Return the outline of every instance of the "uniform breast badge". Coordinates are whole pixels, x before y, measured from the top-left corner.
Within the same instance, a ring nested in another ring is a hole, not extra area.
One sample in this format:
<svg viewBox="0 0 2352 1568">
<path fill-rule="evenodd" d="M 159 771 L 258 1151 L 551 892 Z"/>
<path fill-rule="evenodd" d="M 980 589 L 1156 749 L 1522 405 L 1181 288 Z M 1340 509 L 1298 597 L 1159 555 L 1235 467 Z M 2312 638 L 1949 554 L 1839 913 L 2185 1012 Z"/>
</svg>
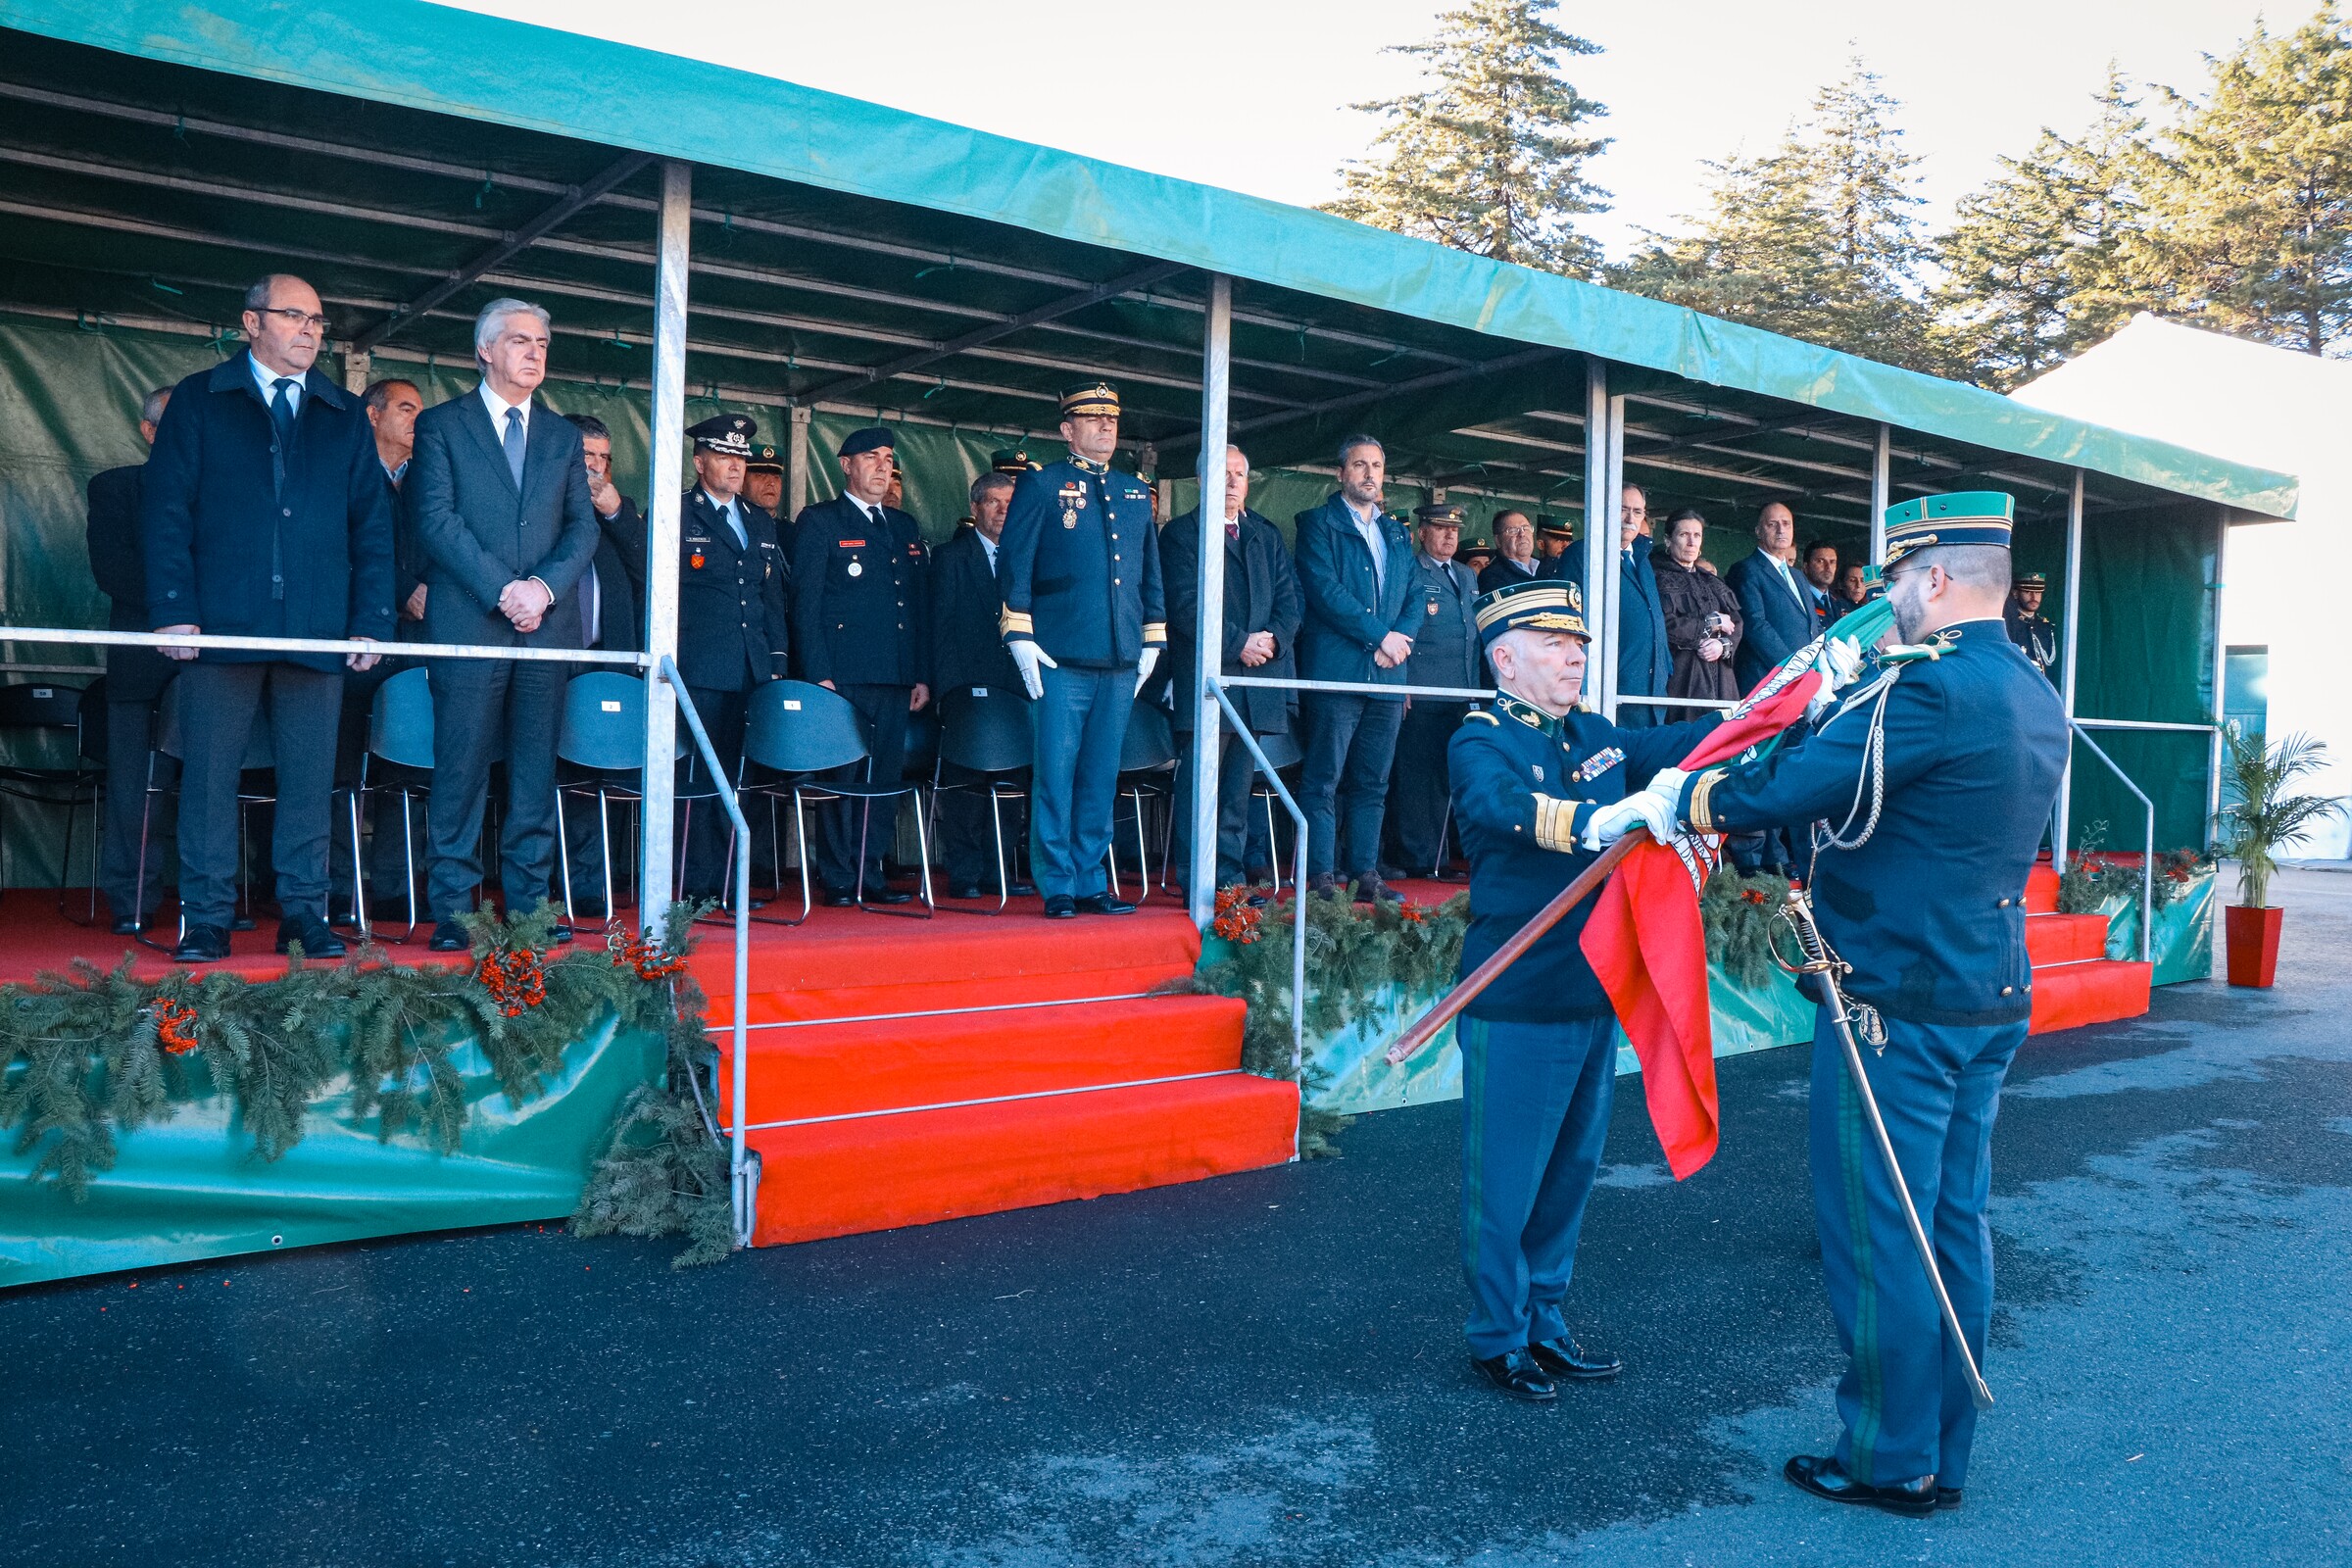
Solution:
<svg viewBox="0 0 2352 1568">
<path fill-rule="evenodd" d="M 847 574 L 852 577 L 857 577 L 862 575 L 862 565 L 858 560 L 852 560 L 847 568 Z"/>
<path fill-rule="evenodd" d="M 1573 777 L 1576 782 L 1583 783 L 1590 782 L 1626 760 L 1626 754 L 1622 749 L 1610 747 L 1589 758 L 1574 770 Z"/>
</svg>

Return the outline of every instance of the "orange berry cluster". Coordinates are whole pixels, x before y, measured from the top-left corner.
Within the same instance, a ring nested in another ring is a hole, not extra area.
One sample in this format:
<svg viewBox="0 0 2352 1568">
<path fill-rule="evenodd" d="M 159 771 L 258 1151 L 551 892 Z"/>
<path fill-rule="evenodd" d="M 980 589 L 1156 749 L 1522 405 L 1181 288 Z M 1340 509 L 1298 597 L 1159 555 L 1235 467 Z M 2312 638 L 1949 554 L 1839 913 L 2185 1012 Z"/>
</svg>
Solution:
<svg viewBox="0 0 2352 1568">
<path fill-rule="evenodd" d="M 1257 940 L 1262 909 L 1248 905 L 1249 890 L 1241 887 L 1229 887 L 1219 891 L 1215 901 L 1212 930 L 1217 937 L 1241 945 L 1249 945 Z"/>
<path fill-rule="evenodd" d="M 197 1049 L 198 1042 L 192 1030 L 199 1016 L 194 1006 L 164 998 L 153 1006 L 161 1048 L 170 1054 L 185 1054 Z"/>
<path fill-rule="evenodd" d="M 652 981 L 665 979 L 683 972 L 687 966 L 684 957 L 667 954 L 658 941 L 616 923 L 607 928 L 606 943 L 615 967 L 631 966 L 641 980 Z"/>
<path fill-rule="evenodd" d="M 508 1017 L 516 1017 L 527 1007 L 537 1006 L 545 1001 L 546 993 L 544 965 L 541 955 L 527 949 L 503 954 L 493 953 L 484 956 L 475 969 L 475 977 L 486 989 Z"/>
<path fill-rule="evenodd" d="M 1408 902 L 1400 902 L 1396 906 L 1396 911 L 1399 917 L 1406 922 L 1418 924 L 1427 923 L 1430 918 L 1430 911 L 1424 906 Z"/>
</svg>

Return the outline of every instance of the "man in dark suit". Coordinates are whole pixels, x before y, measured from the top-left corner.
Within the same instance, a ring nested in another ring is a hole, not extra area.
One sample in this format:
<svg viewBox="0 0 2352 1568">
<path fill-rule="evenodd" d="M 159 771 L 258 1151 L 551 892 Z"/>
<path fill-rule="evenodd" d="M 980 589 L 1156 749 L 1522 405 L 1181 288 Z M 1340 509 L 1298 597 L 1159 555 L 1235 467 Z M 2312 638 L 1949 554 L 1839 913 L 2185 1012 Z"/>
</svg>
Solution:
<svg viewBox="0 0 2352 1568">
<path fill-rule="evenodd" d="M 1743 633 L 1735 654 L 1735 668 L 1741 691 L 1748 690 L 1815 636 L 1817 623 L 1806 587 L 1794 565 L 1793 514 L 1788 506 L 1775 501 L 1761 508 L 1754 528 L 1757 550 L 1732 566 L 1724 578 L 1739 598 Z M 1757 835 L 1734 835 L 1726 846 L 1735 863 L 1743 871 L 1789 866 L 1792 857 L 1791 840 L 1786 829 L 1772 828 Z"/>
<path fill-rule="evenodd" d="M 106 812 L 103 828 L 100 885 L 109 903 L 115 935 L 134 935 L 153 917 L 167 876 L 160 865 L 147 864 L 142 884 L 140 849 L 147 772 L 159 698 L 173 673 L 172 663 L 151 648 L 119 647 L 108 650 L 106 661 Z M 109 629 L 139 632 L 148 630 L 140 523 L 144 464 L 108 469 L 92 476 L 87 485 L 87 542 L 94 579 L 110 600 Z M 150 390 L 142 404 L 137 425 L 142 441 L 152 448 L 172 389 Z"/>
<path fill-rule="evenodd" d="M 843 495 L 805 509 L 796 519 L 793 611 L 802 677 L 842 694 L 858 710 L 869 756 L 843 777 L 893 785 L 903 773 L 907 717 L 930 700 L 928 555 L 914 518 L 885 504 L 896 470 L 892 434 L 882 427 L 866 427 L 847 436 L 838 452 L 843 474 Z M 829 906 L 906 903 L 913 895 L 888 887 L 883 860 L 895 837 L 896 804 L 841 801 L 821 813 L 818 866 Z"/>
<path fill-rule="evenodd" d="M 475 391 L 425 411 L 417 419 L 415 458 L 403 489 L 427 558 L 426 636 L 430 642 L 577 649 L 582 633 L 578 589 L 599 541 L 579 430 L 534 398 L 548 367 L 549 318 L 538 306 L 504 297 L 482 308 L 473 339 L 482 377 Z M 434 952 L 464 952 L 470 943 L 457 917 L 475 904 L 482 876 L 478 849 L 491 764 L 505 751 L 508 796 L 500 842 L 501 880 L 509 914 L 527 912 L 551 897 L 555 864 L 555 753 L 569 667 L 554 662 L 445 660 L 430 663 L 435 727 L 430 901 L 436 923 L 429 945 Z"/>
<path fill-rule="evenodd" d="M 1646 494 L 1640 486 L 1628 484 L 1621 491 L 1619 568 L 1620 580 L 1610 612 L 1617 617 L 1615 690 L 1620 698 L 1665 696 L 1672 666 L 1672 655 L 1666 632 L 1664 613 L 1650 563 L 1653 543 L 1646 530 Z M 1614 720 L 1621 728 L 1640 728 L 1673 721 L 1685 714 L 1640 703 L 1622 704 Z M 1583 587 L 1584 562 L 1580 555 L 1562 575 Z"/>
<path fill-rule="evenodd" d="M 678 667 L 729 784 L 739 778 L 750 693 L 760 685 L 786 677 L 789 663 L 788 574 L 774 519 L 740 495 L 756 421 L 745 416 L 721 414 L 687 428 L 698 481 L 681 503 Z M 733 891 L 726 858 L 730 823 L 715 800 L 700 800 L 690 808 L 683 861 L 684 887 L 689 900 L 728 899 Z M 689 788 L 704 775 L 700 753 L 689 753 Z"/>
<path fill-rule="evenodd" d="M 1250 468 L 1239 447 L 1227 448 L 1223 497 L 1223 620 L 1218 668 L 1222 674 L 1295 678 L 1296 647 L 1305 611 L 1293 562 L 1279 532 L 1269 520 L 1245 507 Z M 1198 750 L 1191 738 L 1200 705 L 1196 673 L 1200 630 L 1200 514 L 1198 509 L 1175 517 L 1160 531 L 1159 544 L 1169 621 L 1169 645 L 1176 701 L 1174 718 L 1182 760 L 1175 818 L 1175 862 L 1190 879 Z M 1220 714 L 1215 878 L 1218 887 L 1238 885 L 1247 878 L 1246 839 L 1255 763 L 1226 715 Z M 1246 686 L 1229 694 L 1253 735 L 1287 734 L 1294 693 Z"/>
<path fill-rule="evenodd" d="M 1024 693 L 1020 673 L 1001 638 L 1002 594 L 998 580 L 998 553 L 1015 478 L 1000 465 L 970 486 L 971 518 L 934 552 L 931 569 L 931 671 L 945 714 L 953 693 L 984 689 L 998 696 Z M 997 886 L 998 843 L 987 798 L 975 790 L 943 791 L 938 801 L 941 846 L 952 897 L 978 898 Z M 1008 852 L 1004 893 L 1025 897 L 1034 889 L 1013 881 Z M 944 774 L 968 783 L 972 777 L 949 764 Z M 1018 818 L 1006 831 L 1007 849 L 1018 840 Z"/>
<path fill-rule="evenodd" d="M 314 368 L 327 322 L 317 293 L 298 277 L 271 273 L 247 292 L 242 321 L 249 347 L 221 365 L 179 382 L 165 413 L 142 489 L 141 518 L 149 625 L 160 632 L 385 641 L 391 638 L 394 542 L 389 496 L 368 422 L 357 401 Z M 179 806 L 181 935 L 174 958 L 199 963 L 226 956 L 235 903 L 238 777 L 256 714 L 268 706 L 276 761 L 272 860 L 281 914 L 276 947 L 322 958 L 345 951 L 325 922 L 330 801 L 344 668 L 373 668 L 376 653 L 345 656 L 178 649 L 165 653 L 185 665 L 178 677 L 183 757 Z"/>
<path fill-rule="evenodd" d="M 1385 453 L 1375 438 L 1359 434 L 1343 441 L 1339 457 L 1341 488 L 1319 507 L 1297 516 L 1297 561 L 1305 611 L 1300 662 L 1303 679 L 1401 685 L 1423 609 L 1415 595 L 1416 567 L 1402 523 L 1384 510 Z M 1306 731 L 1300 804 L 1308 818 L 1310 891 L 1335 891 L 1343 864 L 1364 898 L 1396 899 L 1377 871 L 1389 780 L 1404 701 L 1352 693 L 1307 692 L 1300 703 Z"/>
<path fill-rule="evenodd" d="M 1841 564 L 1837 547 L 1829 542 L 1819 540 L 1806 543 L 1801 554 L 1803 584 L 1815 615 L 1815 636 L 1826 630 L 1839 617 L 1843 605 L 1835 592 Z"/>
<path fill-rule="evenodd" d="M 1793 516 L 1788 506 L 1775 501 L 1762 507 L 1754 528 L 1757 550 L 1732 566 L 1725 579 L 1739 597 L 1742 619 L 1742 637 L 1736 656 L 1736 673 L 1744 692 L 1817 635 L 1816 621 L 1807 590 L 1794 568 Z"/>
<path fill-rule="evenodd" d="M 1480 592 L 1484 593 L 1524 581 L 1536 580 L 1542 567 L 1535 556 L 1535 525 L 1525 513 L 1504 510 L 1494 518 L 1497 550 L 1496 556 L 1480 570 L 1477 583 Z"/>
<path fill-rule="evenodd" d="M 1407 685 L 1481 689 L 1489 686 L 1475 615 L 1476 585 L 1468 570 L 1454 560 L 1464 512 L 1458 505 L 1432 504 L 1416 509 L 1415 601 L 1421 612 L 1405 673 Z M 1467 701 L 1415 697 L 1409 702 L 1399 734 L 1388 807 L 1390 859 L 1407 875 L 1432 875 L 1444 851 L 1448 799 L 1447 747 L 1470 708 Z"/>
</svg>

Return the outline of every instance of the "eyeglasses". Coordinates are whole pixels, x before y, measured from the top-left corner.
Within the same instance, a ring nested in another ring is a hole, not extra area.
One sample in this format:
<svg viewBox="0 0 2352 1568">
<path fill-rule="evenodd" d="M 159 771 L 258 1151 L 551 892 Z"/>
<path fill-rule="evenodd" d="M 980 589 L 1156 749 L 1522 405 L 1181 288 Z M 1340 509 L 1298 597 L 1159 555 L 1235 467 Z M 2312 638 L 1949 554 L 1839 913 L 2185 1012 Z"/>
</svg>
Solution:
<svg viewBox="0 0 2352 1568">
<path fill-rule="evenodd" d="M 255 314 L 280 317 L 292 323 L 318 332 L 323 332 L 328 323 L 327 318 L 321 314 L 307 313 L 296 309 L 283 307 L 265 307 Z"/>
</svg>

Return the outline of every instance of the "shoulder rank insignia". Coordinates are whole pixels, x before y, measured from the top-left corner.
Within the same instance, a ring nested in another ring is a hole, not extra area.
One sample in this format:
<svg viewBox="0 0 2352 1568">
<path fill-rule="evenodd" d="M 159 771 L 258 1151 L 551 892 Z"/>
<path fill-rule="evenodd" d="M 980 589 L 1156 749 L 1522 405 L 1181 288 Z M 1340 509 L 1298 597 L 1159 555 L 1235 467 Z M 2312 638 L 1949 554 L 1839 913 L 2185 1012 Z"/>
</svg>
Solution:
<svg viewBox="0 0 2352 1568">
<path fill-rule="evenodd" d="M 1581 783 L 1590 782 L 1625 760 L 1627 755 L 1621 748 L 1609 747 L 1590 757 L 1576 768 L 1572 776 L 1575 781 Z"/>
<path fill-rule="evenodd" d="M 1493 725 L 1499 725 L 1499 721 L 1494 714 L 1484 710 L 1473 710 L 1464 715 L 1464 722 L 1478 721 Z"/>
</svg>

